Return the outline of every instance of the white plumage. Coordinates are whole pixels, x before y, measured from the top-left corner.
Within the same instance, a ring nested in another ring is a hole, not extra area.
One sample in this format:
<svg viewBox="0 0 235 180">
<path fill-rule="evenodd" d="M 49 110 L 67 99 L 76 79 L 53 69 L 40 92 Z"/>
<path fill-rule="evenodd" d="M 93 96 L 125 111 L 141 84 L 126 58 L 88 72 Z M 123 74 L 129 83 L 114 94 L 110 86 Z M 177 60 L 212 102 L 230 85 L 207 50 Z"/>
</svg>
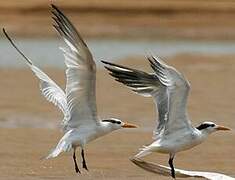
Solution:
<svg viewBox="0 0 235 180">
<path fill-rule="evenodd" d="M 164 63 L 160 58 L 156 57 L 150 56 L 148 60 L 152 69 L 153 69 L 154 73 L 148 73 L 138 70 L 103 61 L 106 68 L 110 71 L 110 75 L 114 77 L 119 82 L 123 83 L 135 92 L 146 97 L 152 97 L 156 105 L 156 108 L 158 112 L 158 118 L 156 127 L 153 132 L 153 136 L 154 142 L 147 146 L 142 147 L 139 153 L 134 158 L 140 158 L 152 153 L 153 152 L 166 153 L 170 155 L 169 161 L 172 171 L 172 177 L 175 177 L 175 173 L 173 165 L 173 160 L 176 153 L 182 151 L 189 149 L 203 142 L 209 134 L 217 130 L 229 130 L 229 129 L 215 124 L 211 122 L 205 122 L 196 128 L 192 127 L 191 122 L 189 119 L 186 108 L 188 95 L 190 88 L 189 82 L 185 79 L 183 75 L 174 68 Z"/>
<path fill-rule="evenodd" d="M 54 26 L 68 47 L 61 48 L 65 58 L 66 70 L 66 88 L 65 92 L 47 75 L 33 64 L 31 60 L 24 55 L 15 45 L 4 29 L 2 30 L 8 39 L 15 48 L 24 58 L 31 69 L 40 81 L 40 88 L 42 93 L 47 100 L 57 106 L 63 112 L 64 116 L 62 123 L 62 128 L 64 132 L 64 136 L 62 137 L 57 145 L 46 158 L 52 158 L 57 156 L 62 152 L 70 151 L 73 147 L 74 152 L 73 156 L 76 172 L 80 172 L 77 165 L 75 152 L 77 147 L 80 146 L 82 150 L 81 153 L 83 161 L 83 168 L 87 169 L 84 153 L 84 149 L 86 144 L 95 139 L 118 129 L 125 128 L 134 128 L 137 126 L 125 123 L 118 119 L 111 118 L 102 120 L 97 116 L 96 99 L 96 65 L 93 59 L 92 55 L 87 46 L 73 25 L 68 19 L 56 6 L 52 5 L 52 11 L 54 22 L 55 22 Z"/>
</svg>

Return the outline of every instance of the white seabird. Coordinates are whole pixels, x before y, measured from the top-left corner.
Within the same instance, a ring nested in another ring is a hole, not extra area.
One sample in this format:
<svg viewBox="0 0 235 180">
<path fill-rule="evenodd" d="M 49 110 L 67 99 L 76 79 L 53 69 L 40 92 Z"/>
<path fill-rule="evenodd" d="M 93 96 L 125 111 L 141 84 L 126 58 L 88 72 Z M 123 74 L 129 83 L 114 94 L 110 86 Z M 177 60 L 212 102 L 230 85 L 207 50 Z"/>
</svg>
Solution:
<svg viewBox="0 0 235 180">
<path fill-rule="evenodd" d="M 81 147 L 81 152 L 83 168 L 88 170 L 85 159 L 84 153 L 85 145 L 91 141 L 118 129 L 125 128 L 135 128 L 136 126 L 131 124 L 125 123 L 118 119 L 112 118 L 104 119 L 100 119 L 97 114 L 96 101 L 96 65 L 90 52 L 86 44 L 75 28 L 65 15 L 54 5 L 52 5 L 52 10 L 53 18 L 55 23 L 54 26 L 67 45 L 67 48 L 61 48 L 64 54 L 66 67 L 66 74 L 67 80 L 65 92 L 47 75 L 37 67 L 33 63 L 30 59 L 25 56 L 17 47 L 8 35 L 4 28 L 3 30 L 4 34 L 13 46 L 23 57 L 28 65 L 40 81 L 40 90 L 47 100 L 55 105 L 63 112 L 64 116 L 62 123 L 62 128 L 64 132 L 64 136 L 60 140 L 57 145 L 46 158 L 53 158 L 57 156 L 62 152 L 73 150 L 73 157 L 76 173 L 80 172 L 76 160 L 76 156 L 75 152 L 77 147 Z"/>
<path fill-rule="evenodd" d="M 154 73 L 149 73 L 108 62 L 102 61 L 105 64 L 105 68 L 110 71 L 110 75 L 114 77 L 116 81 L 120 82 L 129 87 L 130 89 L 139 94 L 146 97 L 153 97 L 158 113 L 158 119 L 156 128 L 154 131 L 153 136 L 154 142 L 148 146 L 144 146 L 141 150 L 134 158 L 141 158 L 153 152 L 165 153 L 169 154 L 169 164 L 171 168 L 171 174 L 174 179 L 175 177 L 175 172 L 173 164 L 173 160 L 177 152 L 183 151 L 191 148 L 201 143 L 213 132 L 220 130 L 229 130 L 229 128 L 217 125 L 212 122 L 204 122 L 196 128 L 191 125 L 191 121 L 189 120 L 186 108 L 187 100 L 190 88 L 189 82 L 185 78 L 185 77 L 174 68 L 166 64 L 159 58 L 151 56 L 148 59 L 152 69 L 153 69 Z"/>
</svg>

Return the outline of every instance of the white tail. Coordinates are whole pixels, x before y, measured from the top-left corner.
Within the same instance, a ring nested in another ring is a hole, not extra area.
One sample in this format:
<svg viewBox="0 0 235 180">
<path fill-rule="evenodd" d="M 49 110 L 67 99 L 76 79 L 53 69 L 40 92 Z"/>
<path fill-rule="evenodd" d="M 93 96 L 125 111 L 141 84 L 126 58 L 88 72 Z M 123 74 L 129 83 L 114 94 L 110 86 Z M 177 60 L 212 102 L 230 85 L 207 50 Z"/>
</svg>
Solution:
<svg viewBox="0 0 235 180">
<path fill-rule="evenodd" d="M 52 149 L 50 153 L 46 158 L 47 159 L 56 157 L 62 152 L 66 152 L 71 150 L 72 146 L 72 145 L 71 143 L 67 143 L 67 142 L 63 140 L 62 142 L 60 141 L 56 147 L 57 148 Z"/>
<path fill-rule="evenodd" d="M 46 158 L 47 159 L 56 157 L 62 152 L 67 152 L 71 150 L 72 148 L 72 137 L 73 131 L 72 129 L 67 132 L 66 133 L 61 139 L 57 145 L 49 154 Z"/>
</svg>

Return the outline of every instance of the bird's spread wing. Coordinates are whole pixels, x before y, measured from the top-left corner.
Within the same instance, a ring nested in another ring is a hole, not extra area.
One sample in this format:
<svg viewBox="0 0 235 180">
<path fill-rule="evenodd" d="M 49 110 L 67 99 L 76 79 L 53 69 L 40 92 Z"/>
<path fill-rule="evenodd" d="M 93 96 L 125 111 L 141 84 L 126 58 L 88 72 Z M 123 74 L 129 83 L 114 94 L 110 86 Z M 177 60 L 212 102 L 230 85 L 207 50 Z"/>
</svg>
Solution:
<svg viewBox="0 0 235 180">
<path fill-rule="evenodd" d="M 142 71 L 118 65 L 113 63 L 102 61 L 105 65 L 105 68 L 110 71 L 110 75 L 114 77 L 116 81 L 123 83 L 136 93 L 146 97 L 153 97 L 154 101 L 155 102 L 157 106 L 156 107 L 159 115 L 158 120 L 157 126 L 157 130 L 156 132 L 160 133 L 164 129 L 165 121 L 167 121 L 168 107 L 168 97 L 166 93 L 165 94 L 166 88 L 166 87 L 161 85 L 161 82 L 160 82 L 158 77 L 154 74 L 149 74 Z"/>
<path fill-rule="evenodd" d="M 64 91 L 51 79 L 42 71 L 32 63 L 32 61 L 23 54 L 14 43 L 12 40 L 8 35 L 4 29 L 3 30 L 4 34 L 13 46 L 23 57 L 28 65 L 37 77 L 39 78 L 40 82 L 40 88 L 42 93 L 48 101 L 53 103 L 54 105 L 58 106 L 63 113 L 65 117 L 68 116 L 68 112 L 66 98 Z"/>
<path fill-rule="evenodd" d="M 150 74 L 137 70 L 118 65 L 108 62 L 103 61 L 105 68 L 109 70 L 111 75 L 118 81 L 126 85 L 130 88 L 135 92 L 144 96 L 152 96 L 157 106 L 158 114 L 158 122 L 155 130 L 154 131 L 154 138 L 161 133 L 165 134 L 180 129 L 190 126 L 190 122 L 187 120 L 186 113 L 186 103 L 189 89 L 189 85 L 187 81 L 176 70 L 169 66 L 168 66 L 160 60 L 153 57 L 149 57 L 148 60 L 155 73 L 154 74 Z"/>
<path fill-rule="evenodd" d="M 158 91 L 160 87 L 160 84 L 157 77 L 154 75 L 146 73 L 145 72 L 130 68 L 112 63 L 111 62 L 101 61 L 105 64 L 105 68 L 110 71 L 110 75 L 114 77 L 116 81 L 120 82 L 126 85 L 132 90 L 137 93 L 147 97 L 151 96 L 154 92 L 154 91 Z"/>
<path fill-rule="evenodd" d="M 65 59 L 65 63 L 67 67 L 66 72 L 67 79 L 66 90 L 66 95 L 70 114 L 70 118 L 64 121 L 64 125 L 65 129 L 73 128 L 82 125 L 90 123 L 98 123 L 97 117 L 96 100 L 95 83 L 96 85 L 96 66 L 91 53 L 88 48 L 86 44 L 83 40 L 80 35 L 72 24 L 68 19 L 56 6 L 52 5 L 52 10 L 53 18 L 55 22 L 54 26 L 61 36 L 67 45 L 67 48 L 61 48 L 64 54 Z"/>
<path fill-rule="evenodd" d="M 153 70 L 154 70 L 162 85 L 165 86 L 165 91 L 164 96 L 167 96 L 167 106 L 168 110 L 167 111 L 164 132 L 164 134 L 168 134 L 173 133 L 178 130 L 180 130 L 186 128 L 192 128 L 191 123 L 188 118 L 186 109 L 188 94 L 189 94 L 190 86 L 189 82 L 185 79 L 183 75 L 178 72 L 177 70 L 172 67 L 167 65 L 159 58 L 157 58 L 152 56 L 148 58 L 148 59 Z"/>
</svg>

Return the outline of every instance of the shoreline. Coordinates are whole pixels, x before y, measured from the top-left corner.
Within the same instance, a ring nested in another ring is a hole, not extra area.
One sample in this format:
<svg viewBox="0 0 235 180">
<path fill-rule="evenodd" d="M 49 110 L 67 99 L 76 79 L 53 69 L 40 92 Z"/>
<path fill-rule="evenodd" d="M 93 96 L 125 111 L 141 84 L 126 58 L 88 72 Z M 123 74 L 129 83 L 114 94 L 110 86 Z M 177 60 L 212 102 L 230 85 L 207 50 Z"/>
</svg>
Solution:
<svg viewBox="0 0 235 180">
<path fill-rule="evenodd" d="M 148 38 L 148 39 L 165 37 L 167 39 L 190 39 L 195 40 L 200 39 L 211 40 L 215 39 L 220 40 L 235 40 L 235 23 L 231 20 L 235 18 L 234 10 L 235 4 L 228 0 L 217 2 L 199 2 L 195 0 L 186 1 L 186 0 L 175 2 L 169 0 L 163 1 L 161 0 L 156 2 L 151 0 L 146 1 L 128 1 L 121 3 L 116 0 L 97 2 L 92 0 L 86 1 L 57 1 L 55 4 L 63 10 L 69 18 L 84 36 L 89 37 L 98 37 L 134 38 Z M 1 26 L 6 28 L 8 31 L 17 36 L 28 37 L 42 37 L 40 36 L 54 37 L 56 33 L 53 30 L 49 3 L 45 0 L 33 2 L 26 0 L 20 2 L 14 1 L 5 2 L 0 5 L 0 16 Z"/>
</svg>

